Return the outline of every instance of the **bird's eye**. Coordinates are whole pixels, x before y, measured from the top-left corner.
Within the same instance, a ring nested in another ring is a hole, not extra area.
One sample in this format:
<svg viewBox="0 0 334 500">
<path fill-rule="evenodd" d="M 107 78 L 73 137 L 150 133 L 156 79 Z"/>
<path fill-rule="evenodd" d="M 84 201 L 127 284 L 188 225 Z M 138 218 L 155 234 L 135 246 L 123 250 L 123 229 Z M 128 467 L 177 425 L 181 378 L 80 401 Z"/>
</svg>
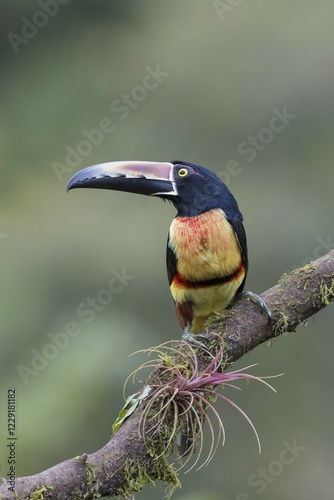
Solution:
<svg viewBox="0 0 334 500">
<path fill-rule="evenodd" d="M 183 167 L 179 169 L 178 172 L 178 176 L 181 177 L 186 177 L 184 176 L 188 175 L 188 170 L 187 168 L 183 168 Z"/>
</svg>

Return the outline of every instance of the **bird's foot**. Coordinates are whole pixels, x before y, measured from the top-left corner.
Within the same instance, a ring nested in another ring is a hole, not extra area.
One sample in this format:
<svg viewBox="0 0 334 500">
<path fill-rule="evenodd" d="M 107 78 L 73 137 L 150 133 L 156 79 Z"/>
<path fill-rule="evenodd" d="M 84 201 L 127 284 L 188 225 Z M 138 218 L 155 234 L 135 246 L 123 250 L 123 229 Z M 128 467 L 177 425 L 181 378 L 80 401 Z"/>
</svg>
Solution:
<svg viewBox="0 0 334 500">
<path fill-rule="evenodd" d="M 196 346 L 200 347 L 210 354 L 210 352 L 205 344 L 199 340 L 197 339 L 200 338 L 206 341 L 208 340 L 205 335 L 199 334 L 192 334 L 190 331 L 190 326 L 192 326 L 188 324 L 185 328 L 182 334 L 182 340 L 187 341 L 191 343 Z"/>
<path fill-rule="evenodd" d="M 243 292 L 243 296 L 250 299 L 251 301 L 259 306 L 260 306 L 262 315 L 264 313 L 265 313 L 268 319 L 268 325 L 272 324 L 271 323 L 272 317 L 271 312 L 269 308 L 263 299 L 258 295 L 248 290 L 248 291 Z"/>
</svg>

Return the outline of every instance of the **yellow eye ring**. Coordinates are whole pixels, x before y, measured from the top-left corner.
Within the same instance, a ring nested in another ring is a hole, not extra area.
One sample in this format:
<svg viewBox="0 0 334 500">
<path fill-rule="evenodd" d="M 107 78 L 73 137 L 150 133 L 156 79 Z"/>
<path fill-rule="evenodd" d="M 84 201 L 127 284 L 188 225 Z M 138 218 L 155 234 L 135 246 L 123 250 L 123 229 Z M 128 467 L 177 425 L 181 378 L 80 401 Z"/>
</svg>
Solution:
<svg viewBox="0 0 334 500">
<path fill-rule="evenodd" d="M 188 175 L 188 169 L 183 167 L 179 169 L 178 172 L 178 176 L 181 177 L 186 177 L 184 176 Z"/>
</svg>

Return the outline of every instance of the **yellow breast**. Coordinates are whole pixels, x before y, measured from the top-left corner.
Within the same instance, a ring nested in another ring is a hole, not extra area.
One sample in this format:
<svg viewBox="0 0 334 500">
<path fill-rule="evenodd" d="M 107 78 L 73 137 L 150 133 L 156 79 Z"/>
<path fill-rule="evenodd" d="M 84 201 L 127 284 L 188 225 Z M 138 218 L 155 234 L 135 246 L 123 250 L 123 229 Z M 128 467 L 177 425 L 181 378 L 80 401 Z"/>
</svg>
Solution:
<svg viewBox="0 0 334 500">
<path fill-rule="evenodd" d="M 241 256 L 240 247 L 233 229 L 226 219 L 224 213 L 221 209 L 215 209 L 198 216 L 192 217 L 176 217 L 171 224 L 169 245 L 176 255 L 177 263 L 177 271 L 188 280 L 195 281 L 207 280 L 213 278 L 227 276 L 234 272 L 239 267 Z"/>
</svg>

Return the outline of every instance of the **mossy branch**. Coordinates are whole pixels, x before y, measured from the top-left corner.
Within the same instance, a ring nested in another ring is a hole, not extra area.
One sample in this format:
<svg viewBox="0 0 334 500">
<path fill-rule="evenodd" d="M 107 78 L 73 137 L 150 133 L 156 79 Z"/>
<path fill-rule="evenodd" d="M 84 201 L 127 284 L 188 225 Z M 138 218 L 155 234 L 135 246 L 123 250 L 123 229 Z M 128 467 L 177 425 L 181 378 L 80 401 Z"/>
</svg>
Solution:
<svg viewBox="0 0 334 500">
<path fill-rule="evenodd" d="M 149 414 L 145 419 L 145 435 L 139 430 L 143 406 L 139 404 L 137 409 L 124 423 L 117 432 L 103 448 L 89 455 L 85 454 L 60 463 L 49 469 L 33 476 L 17 478 L 15 482 L 15 493 L 9 489 L 11 485 L 5 481 L 0 487 L 0 499 L 84 499 L 88 500 L 102 496 L 123 496 L 130 499 L 133 493 L 141 489 L 146 483 L 161 480 L 165 482 L 172 488 L 178 487 L 179 483 L 175 470 L 167 463 L 167 458 L 173 451 L 172 443 L 167 445 L 175 424 L 172 415 L 167 414 L 162 426 L 153 432 Z M 212 318 L 207 326 L 205 333 L 213 354 L 224 346 L 223 359 L 225 368 L 260 344 L 287 332 L 295 331 L 298 325 L 304 322 L 334 300 L 334 250 L 323 257 L 282 277 L 278 284 L 261 295 L 272 312 L 272 321 L 269 326 L 266 316 L 260 314 L 258 306 L 246 299 L 241 299 L 221 317 Z M 163 382 L 164 372 L 162 364 L 154 369 L 147 382 L 159 380 Z M 207 357 L 204 350 L 199 349 L 196 353 L 199 366 L 199 370 L 207 364 Z"/>
</svg>

